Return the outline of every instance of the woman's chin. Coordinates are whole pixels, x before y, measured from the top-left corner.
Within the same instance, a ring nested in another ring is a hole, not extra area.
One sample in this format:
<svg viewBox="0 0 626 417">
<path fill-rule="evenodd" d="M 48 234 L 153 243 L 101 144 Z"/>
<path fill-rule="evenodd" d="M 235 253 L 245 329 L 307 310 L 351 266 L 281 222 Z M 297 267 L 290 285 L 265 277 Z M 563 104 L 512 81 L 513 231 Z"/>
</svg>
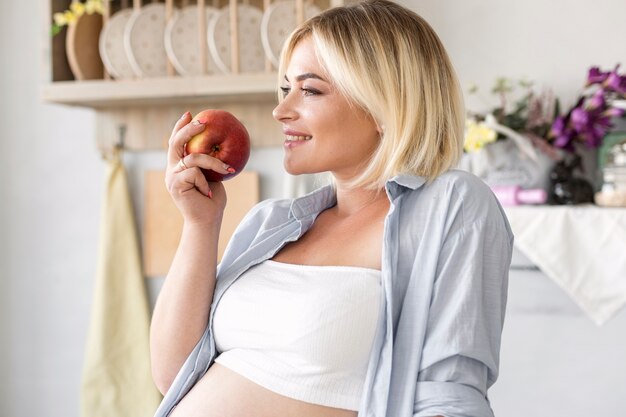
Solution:
<svg viewBox="0 0 626 417">
<path fill-rule="evenodd" d="M 284 161 L 283 167 L 286 172 L 291 175 L 299 175 L 309 173 L 301 167 L 297 166 L 293 164 L 291 164 L 286 161 Z"/>
<path fill-rule="evenodd" d="M 293 176 L 298 176 L 306 173 L 298 170 L 293 170 L 285 169 L 285 171 L 289 174 Z"/>
</svg>

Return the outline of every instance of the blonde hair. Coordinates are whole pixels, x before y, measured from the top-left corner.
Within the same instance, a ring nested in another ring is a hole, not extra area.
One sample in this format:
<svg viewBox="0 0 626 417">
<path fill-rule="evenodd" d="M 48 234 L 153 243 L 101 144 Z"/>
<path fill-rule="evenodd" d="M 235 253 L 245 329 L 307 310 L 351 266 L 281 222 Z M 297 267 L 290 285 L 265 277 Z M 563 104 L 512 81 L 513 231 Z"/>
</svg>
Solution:
<svg viewBox="0 0 626 417">
<path fill-rule="evenodd" d="M 456 165 L 462 151 L 464 119 L 465 115 L 462 94 L 454 68 L 438 36 L 426 21 L 408 9 L 387 0 L 369 0 L 348 6 L 332 8 L 306 21 L 291 34 L 283 49 L 279 69 L 279 83 L 282 81 L 294 49 L 301 40 L 311 37 L 319 60 L 337 88 L 346 98 L 360 106 L 373 117 L 382 131 L 379 145 L 361 175 L 352 182 L 351 186 L 380 190 L 387 180 L 398 174 L 407 173 L 425 177 L 429 181 Z"/>
</svg>

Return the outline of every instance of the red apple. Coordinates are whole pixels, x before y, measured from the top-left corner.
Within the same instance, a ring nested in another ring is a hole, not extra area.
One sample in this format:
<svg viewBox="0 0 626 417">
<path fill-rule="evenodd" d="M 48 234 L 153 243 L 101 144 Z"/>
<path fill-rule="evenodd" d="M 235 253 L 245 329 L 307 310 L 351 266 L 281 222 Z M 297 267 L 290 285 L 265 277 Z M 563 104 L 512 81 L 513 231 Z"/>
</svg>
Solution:
<svg viewBox="0 0 626 417">
<path fill-rule="evenodd" d="M 236 170 L 231 174 L 224 174 L 211 170 L 201 169 L 208 182 L 217 182 L 229 179 L 241 172 L 249 159 L 250 151 L 250 142 L 249 135 L 245 127 L 237 118 L 227 111 L 212 109 L 208 109 L 200 112 L 194 116 L 192 120 L 206 119 L 205 130 L 191 138 L 186 145 L 185 153 L 203 153 L 215 157 Z"/>
</svg>

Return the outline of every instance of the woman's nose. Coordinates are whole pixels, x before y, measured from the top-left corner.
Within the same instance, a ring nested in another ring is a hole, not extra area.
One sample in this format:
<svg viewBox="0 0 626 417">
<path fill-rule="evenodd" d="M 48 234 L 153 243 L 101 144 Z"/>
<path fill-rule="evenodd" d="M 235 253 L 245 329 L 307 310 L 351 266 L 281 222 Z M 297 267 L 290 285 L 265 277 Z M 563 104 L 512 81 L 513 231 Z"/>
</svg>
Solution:
<svg viewBox="0 0 626 417">
<path fill-rule="evenodd" d="M 272 114 L 275 120 L 280 121 L 289 120 L 293 120 L 297 114 L 293 107 L 293 106 L 288 95 L 282 99 L 279 103 L 273 110 Z"/>
</svg>

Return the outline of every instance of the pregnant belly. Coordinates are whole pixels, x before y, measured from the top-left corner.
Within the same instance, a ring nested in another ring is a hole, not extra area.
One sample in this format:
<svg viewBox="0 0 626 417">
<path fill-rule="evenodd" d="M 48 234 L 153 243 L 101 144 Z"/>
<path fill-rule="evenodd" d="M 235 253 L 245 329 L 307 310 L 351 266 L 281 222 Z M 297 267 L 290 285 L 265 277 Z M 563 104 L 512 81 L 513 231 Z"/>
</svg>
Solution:
<svg viewBox="0 0 626 417">
<path fill-rule="evenodd" d="M 170 415 L 170 417 L 320 417 L 356 417 L 358 412 L 307 403 L 280 395 L 262 387 L 255 383 L 215 362 L 201 379 L 180 402 Z"/>
</svg>

